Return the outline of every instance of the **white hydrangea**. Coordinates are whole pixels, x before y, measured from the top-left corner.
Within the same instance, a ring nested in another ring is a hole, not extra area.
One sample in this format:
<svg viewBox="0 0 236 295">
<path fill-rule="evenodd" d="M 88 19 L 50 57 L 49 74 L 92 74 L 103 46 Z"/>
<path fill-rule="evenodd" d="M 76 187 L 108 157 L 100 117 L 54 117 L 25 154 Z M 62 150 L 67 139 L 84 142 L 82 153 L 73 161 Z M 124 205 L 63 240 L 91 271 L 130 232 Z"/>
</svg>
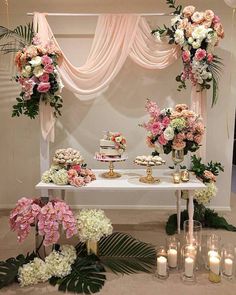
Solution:
<svg viewBox="0 0 236 295">
<path fill-rule="evenodd" d="M 61 247 L 61 251 L 57 251 L 53 250 L 45 259 L 45 261 L 47 268 L 48 273 L 52 276 L 62 278 L 70 274 L 72 269 L 71 266 L 74 262 L 76 259 L 76 251 L 74 247 L 69 245 L 65 245 Z"/>
<path fill-rule="evenodd" d="M 209 203 L 212 198 L 216 196 L 217 190 L 217 188 L 214 182 L 211 182 L 206 184 L 206 188 L 200 190 L 196 190 L 194 193 L 194 197 L 197 201 L 200 205 L 201 204 L 205 205 Z"/>
<path fill-rule="evenodd" d="M 77 220 L 77 225 L 79 236 L 81 241 L 86 242 L 84 241 L 91 240 L 98 241 L 100 240 L 102 236 L 110 235 L 112 233 L 113 229 L 111 222 L 105 215 L 104 211 L 103 210 L 91 209 L 83 209 L 76 218 Z"/>
<path fill-rule="evenodd" d="M 42 260 L 38 258 L 35 258 L 34 260 L 27 264 L 26 264 L 19 268 L 18 275 L 18 280 L 20 284 L 21 287 L 32 285 L 42 282 L 46 282 L 50 277 L 50 274 L 47 269 L 46 263 Z"/>
<path fill-rule="evenodd" d="M 193 31 L 192 34 L 193 39 L 199 40 L 203 41 L 202 40 L 206 38 L 209 31 L 204 25 L 198 25 L 200 26 L 196 26 Z"/>
<path fill-rule="evenodd" d="M 175 40 L 176 43 L 182 45 L 183 45 L 185 41 L 184 36 L 184 31 L 181 29 L 177 29 L 175 32 L 174 36 Z"/>
<path fill-rule="evenodd" d="M 164 138 L 169 141 L 170 140 L 172 140 L 173 139 L 175 134 L 174 133 L 174 129 L 170 126 L 169 126 L 165 129 L 164 134 Z"/>
<path fill-rule="evenodd" d="M 51 170 L 48 170 L 43 173 L 41 178 L 42 182 L 46 183 L 50 183 L 52 180 L 51 175 L 52 177 L 52 173 Z"/>
<path fill-rule="evenodd" d="M 51 176 L 51 180 L 52 178 L 53 183 L 60 185 L 64 185 L 68 183 L 68 177 L 67 170 L 63 169 L 62 169 L 58 171 L 55 171 Z"/>
</svg>

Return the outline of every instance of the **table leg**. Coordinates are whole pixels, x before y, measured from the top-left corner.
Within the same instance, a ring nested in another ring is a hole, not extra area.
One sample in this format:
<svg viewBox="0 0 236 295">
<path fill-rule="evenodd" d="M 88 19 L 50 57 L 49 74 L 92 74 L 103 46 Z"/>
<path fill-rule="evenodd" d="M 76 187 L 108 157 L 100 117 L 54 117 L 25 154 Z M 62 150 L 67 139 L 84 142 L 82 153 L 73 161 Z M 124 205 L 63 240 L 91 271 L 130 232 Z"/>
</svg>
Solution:
<svg viewBox="0 0 236 295">
<path fill-rule="evenodd" d="M 188 213 L 189 217 L 189 234 L 190 242 L 192 245 L 193 239 L 193 224 L 194 210 L 193 195 L 193 191 L 189 191 L 188 195 L 189 195 Z"/>
<path fill-rule="evenodd" d="M 65 200 L 65 190 L 61 190 L 61 198 L 64 202 Z"/>
<path fill-rule="evenodd" d="M 179 235 L 181 231 L 181 191 L 177 190 L 175 192 L 176 199 L 177 211 L 177 231 Z"/>
</svg>

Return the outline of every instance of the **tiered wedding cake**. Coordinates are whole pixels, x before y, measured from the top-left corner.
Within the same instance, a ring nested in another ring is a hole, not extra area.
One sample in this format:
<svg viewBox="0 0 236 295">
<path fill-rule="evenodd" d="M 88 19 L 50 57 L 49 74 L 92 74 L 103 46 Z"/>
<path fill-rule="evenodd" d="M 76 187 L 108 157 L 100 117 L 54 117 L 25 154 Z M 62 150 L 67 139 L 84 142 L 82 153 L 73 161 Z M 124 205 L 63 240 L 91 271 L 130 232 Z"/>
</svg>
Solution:
<svg viewBox="0 0 236 295">
<path fill-rule="evenodd" d="M 108 131 L 100 141 L 100 154 L 105 156 L 108 157 L 121 157 L 121 156 L 124 152 L 126 148 L 126 140 L 122 135 L 120 132 L 112 132 Z"/>
</svg>

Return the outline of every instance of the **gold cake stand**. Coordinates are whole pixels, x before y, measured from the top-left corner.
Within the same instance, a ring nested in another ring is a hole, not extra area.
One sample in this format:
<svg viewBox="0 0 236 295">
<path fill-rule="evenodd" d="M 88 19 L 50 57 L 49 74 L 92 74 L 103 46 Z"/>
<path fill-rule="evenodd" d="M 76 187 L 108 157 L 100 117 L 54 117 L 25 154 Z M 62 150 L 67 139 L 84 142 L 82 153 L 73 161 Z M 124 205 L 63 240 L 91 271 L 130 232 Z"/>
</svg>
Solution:
<svg viewBox="0 0 236 295">
<path fill-rule="evenodd" d="M 158 178 L 153 176 L 153 167 L 156 166 L 161 166 L 162 164 L 149 165 L 147 164 L 138 163 L 134 161 L 135 164 L 141 166 L 145 166 L 146 168 L 146 176 L 141 176 L 139 179 L 140 182 L 150 184 L 159 183 L 160 181 L 160 179 Z"/>
<path fill-rule="evenodd" d="M 95 156 L 94 159 L 98 161 L 103 162 L 109 163 L 109 171 L 102 173 L 101 175 L 103 178 L 112 179 L 121 177 L 121 174 L 115 171 L 114 170 L 114 163 L 118 162 L 122 162 L 127 160 L 128 158 L 129 157 L 125 156 L 118 158 L 108 158 L 110 157 L 104 158 L 99 158 Z"/>
</svg>

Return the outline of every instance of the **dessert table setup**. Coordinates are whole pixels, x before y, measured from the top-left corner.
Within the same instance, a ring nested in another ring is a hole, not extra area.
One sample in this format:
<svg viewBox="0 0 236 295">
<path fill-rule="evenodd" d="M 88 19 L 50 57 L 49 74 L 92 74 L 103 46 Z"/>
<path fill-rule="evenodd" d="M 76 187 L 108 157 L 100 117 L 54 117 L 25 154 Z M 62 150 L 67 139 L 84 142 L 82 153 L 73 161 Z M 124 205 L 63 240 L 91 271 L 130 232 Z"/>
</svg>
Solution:
<svg viewBox="0 0 236 295">
<path fill-rule="evenodd" d="M 31 254 L 23 255 L 0 262 L 0 289 L 16 281 L 23 287 L 48 282 L 60 291 L 89 294 L 99 292 L 105 284 L 107 271 L 117 274 L 130 274 L 142 272 L 151 274 L 157 283 L 171 278 L 171 273 L 179 273 L 182 284 L 198 284 L 198 270 L 204 271 L 211 283 L 220 283 L 222 279 L 234 282 L 236 263 L 236 246 L 229 244 L 224 244 L 219 235 L 209 233 L 205 246 L 202 240 L 202 228 L 209 226 L 235 231 L 234 225 L 229 225 L 225 219 L 207 207 L 217 192 L 216 179 L 224 169 L 220 162 L 211 161 L 205 164 L 206 148 L 206 90 L 213 88 L 212 107 L 217 103 L 218 77 L 222 64 L 221 59 L 212 52 L 224 35 L 224 31 L 219 17 L 210 9 L 199 13 L 192 4 L 184 8 L 171 0 L 166 2 L 173 11 L 169 15 L 173 16 L 170 27 L 151 29 L 145 18 L 137 14 L 112 15 L 106 14 L 99 16 L 93 45 L 87 61 L 84 67 L 76 67 L 71 64 L 60 47 L 46 19 L 47 13 L 34 12 L 32 25 L 20 26 L 13 31 L 6 28 L 0 39 L 17 36 L 21 41 L 16 49 L 15 63 L 18 74 L 15 81 L 20 84 L 21 92 L 13 108 L 12 117 L 25 115 L 33 119 L 39 115 L 41 132 L 40 143 L 40 160 L 41 180 L 34 186 L 40 197 L 19 199 L 10 214 L 9 220 L 11 230 L 17 233 L 17 241 L 22 242 L 27 238 L 32 228 L 35 232 L 35 249 Z M 191 83 L 192 88 L 190 104 L 180 103 L 161 109 L 155 101 L 147 99 L 145 105 L 148 119 L 139 125 L 146 133 L 138 140 L 148 147 L 150 152 L 145 155 L 135 155 L 129 151 L 129 139 L 120 132 L 105 130 L 102 138 L 97 137 L 97 146 L 92 157 L 94 163 L 99 162 L 103 169 L 95 169 L 88 167 L 85 156 L 76 147 L 58 148 L 50 159 L 50 142 L 54 142 L 56 118 L 60 116 L 63 100 L 59 94 L 64 84 L 75 94 L 90 95 L 105 89 L 116 75 L 128 56 L 139 65 L 149 69 L 161 69 L 170 65 L 181 56 L 183 64 L 183 68 L 175 80 L 179 83 L 178 90 L 185 89 L 187 80 Z M 172 222 L 171 232 L 166 229 L 165 245 L 152 245 L 121 232 L 113 232 L 112 222 L 101 209 L 81 209 L 74 213 L 70 207 L 69 191 L 76 193 L 79 205 L 81 192 L 88 192 L 92 195 L 98 192 L 110 192 L 110 199 L 114 192 L 127 192 L 128 196 L 137 191 L 146 191 L 154 194 L 156 203 L 165 196 L 165 192 L 172 192 L 176 205 L 176 214 L 170 216 L 167 223 Z M 77 237 L 77 245 L 61 244 L 62 236 L 68 239 Z M 162 154 L 170 155 L 174 166 L 168 168 Z M 129 158 L 132 162 L 131 166 L 122 170 L 122 164 Z M 182 199 L 186 204 L 186 210 L 181 212 Z M 0 50 L 6 53 L 9 45 L 5 44 Z M 188 154 L 186 166 L 181 165 Z M 21 34 L 28 31 L 27 39 Z"/>
</svg>

